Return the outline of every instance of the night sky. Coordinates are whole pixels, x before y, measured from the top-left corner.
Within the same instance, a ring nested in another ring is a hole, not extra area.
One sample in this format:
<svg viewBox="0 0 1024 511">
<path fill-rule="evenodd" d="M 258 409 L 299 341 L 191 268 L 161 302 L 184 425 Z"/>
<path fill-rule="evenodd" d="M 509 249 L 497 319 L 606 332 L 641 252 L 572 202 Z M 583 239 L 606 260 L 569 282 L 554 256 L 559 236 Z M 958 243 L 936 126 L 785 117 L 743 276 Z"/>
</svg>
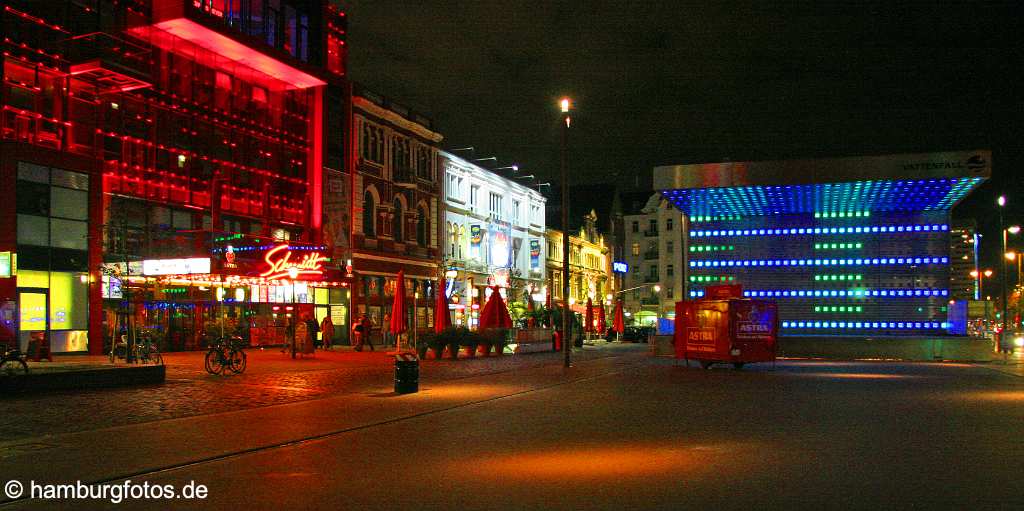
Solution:
<svg viewBox="0 0 1024 511">
<path fill-rule="evenodd" d="M 576 110 L 571 138 L 571 169 L 581 182 L 619 182 L 649 187 L 652 166 L 664 164 L 780 159 L 992 148 L 994 178 L 954 211 L 956 217 L 977 217 L 990 241 L 997 240 L 994 201 L 997 191 L 1011 195 L 1008 222 L 1024 222 L 1024 131 L 1021 71 L 1024 60 L 1024 10 L 1018 2 L 959 5 L 887 2 L 879 4 L 824 2 L 665 2 L 409 1 L 349 0 L 341 2 L 349 17 L 351 75 L 354 80 L 432 118 L 445 138 L 444 148 L 475 146 L 477 158 L 497 155 L 501 165 L 520 164 L 521 172 L 558 185 L 558 97 L 574 97 Z"/>
</svg>

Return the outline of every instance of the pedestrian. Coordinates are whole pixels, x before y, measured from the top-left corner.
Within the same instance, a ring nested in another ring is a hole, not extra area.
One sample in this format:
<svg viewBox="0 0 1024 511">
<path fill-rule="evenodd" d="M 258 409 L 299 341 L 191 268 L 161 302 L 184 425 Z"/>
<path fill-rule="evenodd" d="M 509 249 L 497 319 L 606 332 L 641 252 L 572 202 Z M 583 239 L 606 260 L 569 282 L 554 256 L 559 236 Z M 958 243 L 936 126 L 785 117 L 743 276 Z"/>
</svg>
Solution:
<svg viewBox="0 0 1024 511">
<path fill-rule="evenodd" d="M 315 349 L 316 341 L 316 336 L 320 329 L 316 321 L 309 312 L 306 312 L 303 319 L 306 326 L 307 335 L 304 340 L 303 353 L 306 354 L 313 354 Z"/>
<path fill-rule="evenodd" d="M 324 317 L 320 325 L 320 329 L 322 336 L 323 349 L 328 350 L 332 349 L 332 344 L 334 332 L 334 327 L 329 313 Z"/>
<path fill-rule="evenodd" d="M 371 351 L 375 351 L 375 349 L 370 336 L 372 330 L 373 324 L 372 320 L 365 314 L 363 314 L 357 326 L 358 330 L 357 340 L 356 351 L 362 351 L 363 345 L 364 343 L 369 345 Z"/>
<path fill-rule="evenodd" d="M 362 317 L 361 315 L 355 322 L 353 326 L 353 346 L 357 351 L 361 350 L 363 332 Z"/>
<path fill-rule="evenodd" d="M 382 345 L 388 345 L 390 336 L 390 315 L 386 313 L 383 317 L 381 328 L 382 334 Z"/>
</svg>

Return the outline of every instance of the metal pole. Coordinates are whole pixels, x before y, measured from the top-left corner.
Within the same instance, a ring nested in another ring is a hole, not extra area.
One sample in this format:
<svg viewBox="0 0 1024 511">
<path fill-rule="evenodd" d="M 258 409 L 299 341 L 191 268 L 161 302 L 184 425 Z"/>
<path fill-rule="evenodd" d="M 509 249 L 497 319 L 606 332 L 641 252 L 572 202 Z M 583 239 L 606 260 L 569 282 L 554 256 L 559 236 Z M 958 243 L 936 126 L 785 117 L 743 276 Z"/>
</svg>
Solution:
<svg viewBox="0 0 1024 511">
<path fill-rule="evenodd" d="M 1005 350 L 1005 341 L 1007 325 L 1007 281 L 1006 277 L 1007 269 L 1005 253 L 1007 245 L 1007 232 L 1004 227 L 1003 212 L 1003 207 L 999 206 L 999 225 L 1002 236 L 1002 250 L 999 257 L 1001 264 L 1001 289 L 1002 311 L 1002 326 L 999 337 L 999 350 Z"/>
<path fill-rule="evenodd" d="M 562 246 L 562 263 L 563 315 L 562 328 L 563 332 L 562 347 L 564 355 L 564 367 L 568 368 L 571 364 L 571 321 L 571 312 L 569 308 L 570 292 L 570 245 L 569 212 L 570 206 L 567 170 L 567 141 L 569 125 L 569 112 L 564 112 L 562 122 L 561 152 L 560 167 L 561 172 L 562 202 L 561 220 L 563 233 Z"/>
</svg>

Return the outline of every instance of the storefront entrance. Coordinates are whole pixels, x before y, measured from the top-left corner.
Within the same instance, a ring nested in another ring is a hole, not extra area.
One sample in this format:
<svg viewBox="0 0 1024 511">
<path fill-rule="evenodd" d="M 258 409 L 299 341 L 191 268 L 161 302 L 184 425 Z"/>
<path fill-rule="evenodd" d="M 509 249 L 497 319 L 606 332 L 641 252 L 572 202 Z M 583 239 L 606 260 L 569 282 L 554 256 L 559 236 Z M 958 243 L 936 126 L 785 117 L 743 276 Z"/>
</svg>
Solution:
<svg viewBox="0 0 1024 511">
<path fill-rule="evenodd" d="M 44 288 L 19 288 L 19 295 L 20 317 L 18 329 L 19 346 L 22 351 L 26 351 L 33 332 L 48 332 L 49 328 L 48 314 L 49 291 Z"/>
</svg>

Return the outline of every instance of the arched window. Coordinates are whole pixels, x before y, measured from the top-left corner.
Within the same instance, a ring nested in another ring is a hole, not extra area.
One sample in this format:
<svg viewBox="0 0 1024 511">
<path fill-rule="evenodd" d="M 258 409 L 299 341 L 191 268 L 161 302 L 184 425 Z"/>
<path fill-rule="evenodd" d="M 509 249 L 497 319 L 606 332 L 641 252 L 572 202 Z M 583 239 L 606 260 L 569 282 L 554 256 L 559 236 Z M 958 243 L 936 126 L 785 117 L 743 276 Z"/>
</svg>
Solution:
<svg viewBox="0 0 1024 511">
<path fill-rule="evenodd" d="M 428 213 L 424 207 L 420 207 L 418 210 L 416 237 L 418 245 L 426 248 L 429 238 L 429 224 Z"/>
<path fill-rule="evenodd" d="M 403 232 L 404 216 L 404 212 L 401 200 L 397 196 L 394 200 L 393 236 L 394 240 L 397 242 L 403 242 L 404 240 Z"/>
<path fill-rule="evenodd" d="M 364 193 L 363 206 L 363 232 L 365 236 L 370 237 L 376 236 L 375 221 L 376 210 L 373 194 L 368 190 Z"/>
</svg>

